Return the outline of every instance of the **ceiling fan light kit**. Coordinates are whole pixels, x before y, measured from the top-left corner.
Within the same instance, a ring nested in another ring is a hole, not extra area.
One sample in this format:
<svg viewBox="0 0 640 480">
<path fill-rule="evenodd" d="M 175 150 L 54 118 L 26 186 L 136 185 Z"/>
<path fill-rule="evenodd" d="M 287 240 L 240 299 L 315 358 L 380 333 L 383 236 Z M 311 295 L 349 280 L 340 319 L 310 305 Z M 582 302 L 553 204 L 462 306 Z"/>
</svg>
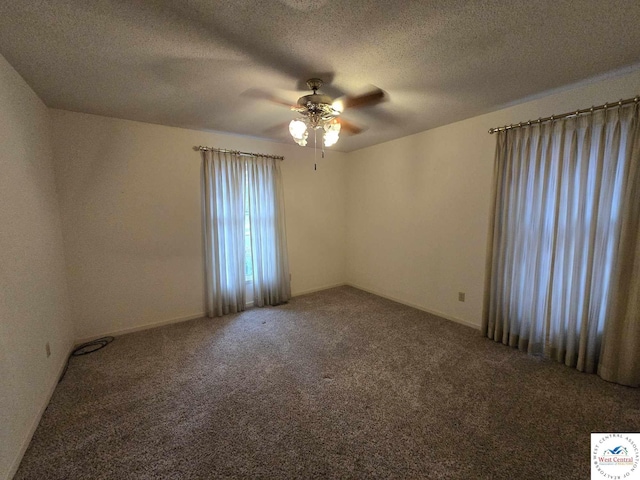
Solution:
<svg viewBox="0 0 640 480">
<path fill-rule="evenodd" d="M 308 130 L 318 130 L 322 129 L 323 143 L 324 147 L 329 147 L 338 142 L 340 130 L 340 124 L 337 118 L 341 112 L 340 108 L 335 108 L 333 100 L 329 96 L 317 93 L 317 91 L 323 84 L 322 80 L 317 78 L 312 78 L 307 81 L 307 85 L 314 93 L 299 98 L 296 106 L 291 107 L 291 110 L 300 114 L 300 117 L 291 121 L 289 125 L 289 131 L 295 141 L 301 146 L 307 146 Z M 335 106 L 339 106 L 337 101 Z"/>
<path fill-rule="evenodd" d="M 384 91 L 374 86 L 366 92 L 357 96 L 344 95 L 335 100 L 329 96 L 318 92 L 324 83 L 320 78 L 312 78 L 306 81 L 306 86 L 314 92 L 300 97 L 295 105 L 270 93 L 255 88 L 247 92 L 253 97 L 268 100 L 275 104 L 287 106 L 292 111 L 298 113 L 297 117 L 289 122 L 289 132 L 294 141 L 301 146 L 306 146 L 310 131 L 313 131 L 314 146 L 319 133 L 322 138 L 322 147 L 329 147 L 338 143 L 341 131 L 354 136 L 360 133 L 365 129 L 341 117 L 345 109 L 356 109 L 376 105 L 388 99 Z"/>
</svg>

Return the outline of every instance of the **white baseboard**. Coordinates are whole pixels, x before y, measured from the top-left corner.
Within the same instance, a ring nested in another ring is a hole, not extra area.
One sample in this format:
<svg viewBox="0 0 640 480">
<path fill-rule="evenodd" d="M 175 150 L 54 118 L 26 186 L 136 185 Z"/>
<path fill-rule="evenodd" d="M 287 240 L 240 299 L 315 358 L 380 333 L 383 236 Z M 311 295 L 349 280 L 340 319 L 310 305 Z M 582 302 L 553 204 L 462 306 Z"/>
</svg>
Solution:
<svg viewBox="0 0 640 480">
<path fill-rule="evenodd" d="M 20 448 L 16 457 L 12 463 L 7 475 L 6 480 L 11 480 L 16 473 L 27 449 L 38 426 L 43 415 L 49 404 L 60 379 L 72 350 L 74 346 L 70 346 L 66 355 L 62 358 L 62 362 L 57 370 L 57 373 L 50 385 L 44 402 L 42 404 L 36 416 L 33 420 L 27 433 L 21 444 Z"/>
<path fill-rule="evenodd" d="M 76 345 L 94 340 L 106 336 L 117 336 L 140 331 L 159 327 L 171 324 L 178 323 L 205 317 L 207 313 L 201 312 L 190 315 L 156 322 L 154 322 L 145 324 L 106 332 L 99 335 L 94 335 L 76 340 Z"/>
<path fill-rule="evenodd" d="M 426 308 L 426 307 L 409 302 L 402 299 L 384 294 L 369 288 L 358 285 L 357 284 L 348 282 L 347 285 L 364 291 L 396 302 L 440 317 L 472 328 L 480 331 L 481 326 L 456 317 L 451 316 L 442 312 Z"/>
<path fill-rule="evenodd" d="M 292 297 L 295 297 L 308 294 L 317 292 L 329 289 L 347 285 L 347 283 L 341 282 L 342 283 L 338 283 L 310 289 L 293 293 L 292 292 Z"/>
</svg>

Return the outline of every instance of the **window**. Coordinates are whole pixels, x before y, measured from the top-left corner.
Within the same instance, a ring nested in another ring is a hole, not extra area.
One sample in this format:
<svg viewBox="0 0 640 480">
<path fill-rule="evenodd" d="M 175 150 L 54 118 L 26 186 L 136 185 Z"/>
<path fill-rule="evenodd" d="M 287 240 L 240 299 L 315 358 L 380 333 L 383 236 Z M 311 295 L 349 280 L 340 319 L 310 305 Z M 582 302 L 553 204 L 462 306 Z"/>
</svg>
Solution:
<svg viewBox="0 0 640 480">
<path fill-rule="evenodd" d="M 213 151 L 203 149 L 204 177 L 205 261 L 207 288 L 207 312 L 211 316 L 243 311 L 250 302 L 255 306 L 274 305 L 286 302 L 290 297 L 290 284 L 285 231 L 281 176 L 279 158 L 225 151 Z"/>
</svg>

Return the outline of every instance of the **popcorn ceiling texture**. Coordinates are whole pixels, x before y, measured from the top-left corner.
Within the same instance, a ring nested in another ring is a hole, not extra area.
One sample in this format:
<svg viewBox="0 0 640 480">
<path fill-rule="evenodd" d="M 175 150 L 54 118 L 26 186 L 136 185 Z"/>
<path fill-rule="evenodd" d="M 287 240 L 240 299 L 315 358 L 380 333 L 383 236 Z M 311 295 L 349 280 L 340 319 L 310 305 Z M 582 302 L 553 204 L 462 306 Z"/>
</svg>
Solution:
<svg viewBox="0 0 640 480">
<path fill-rule="evenodd" d="M 16 479 L 90 478 L 94 479 L 299 478 L 584 479 L 589 477 L 590 432 L 640 431 L 640 391 L 613 384 L 550 361 L 526 355 L 481 337 L 478 331 L 349 287 L 341 287 L 292 299 L 288 305 L 247 311 L 217 319 L 201 319 L 119 337 L 106 348 L 93 354 L 72 359 L 67 375 L 58 387 L 16 475 Z"/>
<path fill-rule="evenodd" d="M 638 63 L 640 56 L 640 4 L 637 0 L 561 2 L 556 0 L 472 1 L 453 0 L 424 2 L 272 0 L 194 1 L 64 0 L 3 0 L 0 4 L 0 51 L 49 107 L 186 128 L 209 129 L 291 142 L 286 127 L 274 128 L 293 117 L 288 109 L 242 94 L 251 88 L 261 88 L 294 103 L 301 93 L 296 87 L 315 74 L 334 82 L 324 89 L 329 95 L 358 94 L 373 84 L 387 91 L 391 101 L 378 106 L 345 113 L 345 118 L 370 128 L 360 135 L 342 138 L 334 148 L 346 152 L 491 111 L 515 101 Z"/>
</svg>

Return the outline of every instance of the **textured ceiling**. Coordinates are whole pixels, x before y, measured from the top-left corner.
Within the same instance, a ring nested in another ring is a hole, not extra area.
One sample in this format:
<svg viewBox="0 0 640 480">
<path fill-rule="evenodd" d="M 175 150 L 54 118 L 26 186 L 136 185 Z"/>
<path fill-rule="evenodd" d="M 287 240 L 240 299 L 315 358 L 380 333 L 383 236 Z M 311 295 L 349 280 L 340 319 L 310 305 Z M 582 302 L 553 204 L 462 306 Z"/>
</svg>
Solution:
<svg viewBox="0 0 640 480">
<path fill-rule="evenodd" d="M 334 149 L 349 151 L 484 113 L 526 97 L 640 62 L 640 4 L 638 0 L 433 1 L 281 0 L 251 1 L 173 0 L 1 0 L 0 5 L 0 51 L 50 107 L 189 128 L 207 129 L 292 142 L 285 126 L 278 126 L 294 117 L 288 109 L 247 95 L 251 89 L 266 90 L 294 103 L 302 93 L 297 89 L 306 78 L 318 75 L 332 83 L 323 92 L 336 96 L 342 93 L 359 94 L 372 84 L 386 91 L 390 100 L 380 105 L 345 112 L 345 118 L 368 128 L 364 133 L 349 137 L 343 135 Z"/>
</svg>

